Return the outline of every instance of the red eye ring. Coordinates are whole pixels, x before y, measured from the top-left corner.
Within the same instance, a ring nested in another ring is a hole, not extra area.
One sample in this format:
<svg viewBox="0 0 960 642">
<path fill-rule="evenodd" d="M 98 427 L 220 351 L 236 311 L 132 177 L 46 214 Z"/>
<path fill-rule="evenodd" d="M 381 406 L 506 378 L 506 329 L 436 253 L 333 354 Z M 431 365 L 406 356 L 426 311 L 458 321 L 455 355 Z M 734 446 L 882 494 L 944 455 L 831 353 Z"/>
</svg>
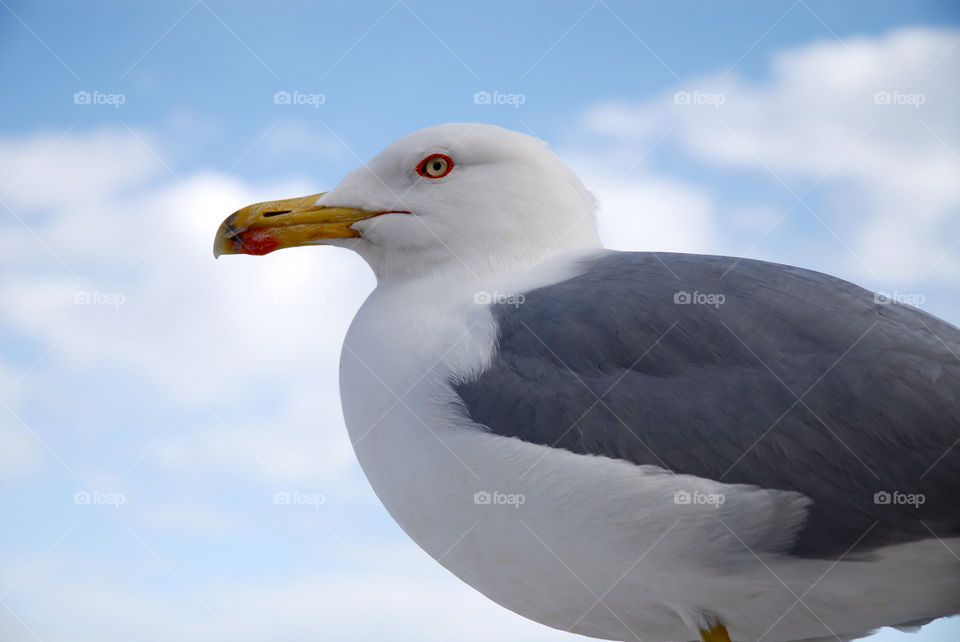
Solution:
<svg viewBox="0 0 960 642">
<path fill-rule="evenodd" d="M 445 154 L 435 153 L 424 158 L 417 166 L 416 170 L 419 175 L 426 178 L 433 179 L 441 178 L 449 174 L 453 168 L 454 164 L 451 158 Z"/>
</svg>

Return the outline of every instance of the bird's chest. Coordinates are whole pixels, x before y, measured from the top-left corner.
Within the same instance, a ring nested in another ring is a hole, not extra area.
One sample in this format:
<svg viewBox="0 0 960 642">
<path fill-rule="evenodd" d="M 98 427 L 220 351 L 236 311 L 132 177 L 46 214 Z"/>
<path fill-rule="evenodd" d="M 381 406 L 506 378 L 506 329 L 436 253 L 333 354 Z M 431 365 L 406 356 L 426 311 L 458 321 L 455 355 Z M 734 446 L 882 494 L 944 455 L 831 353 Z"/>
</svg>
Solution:
<svg viewBox="0 0 960 642">
<path fill-rule="evenodd" d="M 385 432 L 384 428 L 392 425 L 398 427 L 393 431 L 403 433 L 410 421 L 415 425 L 438 420 L 437 413 L 451 399 L 450 380 L 459 374 L 481 370 L 491 356 L 496 331 L 490 313 L 481 306 L 462 305 L 422 296 L 417 301 L 415 293 L 401 292 L 381 294 L 375 291 L 358 312 L 345 338 L 341 353 L 340 374 L 341 397 L 348 430 L 355 447 L 362 439 Z"/>
<path fill-rule="evenodd" d="M 353 447 L 371 485 L 389 512 L 425 549 L 441 546 L 448 528 L 437 528 L 436 520 L 449 519 L 450 512 L 440 508 L 458 500 L 465 476 L 470 476 L 470 464 L 463 461 L 457 444 L 464 414 L 449 384 L 452 376 L 483 366 L 493 348 L 494 334 L 489 314 L 479 306 L 442 305 L 425 301 L 422 305 L 374 295 L 367 301 L 351 325 L 341 353 L 340 390 L 345 421 Z"/>
<path fill-rule="evenodd" d="M 654 526 L 647 542 L 632 525 L 627 533 L 604 526 L 624 520 L 610 516 L 607 506 L 635 502 L 624 496 L 626 489 L 640 488 L 633 465 L 604 458 L 592 458 L 492 434 L 471 423 L 449 383 L 451 379 L 483 366 L 490 357 L 496 335 L 491 319 L 461 311 L 435 308 L 433 313 L 413 312 L 373 299 L 358 314 L 345 340 L 341 358 L 340 385 L 345 421 L 356 455 L 371 485 L 390 515 L 421 548 L 466 582 L 501 604 L 551 626 L 587 632 L 617 630 L 618 623 L 600 612 L 582 616 L 576 609 L 605 591 L 662 531 Z M 640 587 L 629 585 L 630 599 L 638 599 Z M 541 587 L 552 586 L 548 600 Z"/>
</svg>

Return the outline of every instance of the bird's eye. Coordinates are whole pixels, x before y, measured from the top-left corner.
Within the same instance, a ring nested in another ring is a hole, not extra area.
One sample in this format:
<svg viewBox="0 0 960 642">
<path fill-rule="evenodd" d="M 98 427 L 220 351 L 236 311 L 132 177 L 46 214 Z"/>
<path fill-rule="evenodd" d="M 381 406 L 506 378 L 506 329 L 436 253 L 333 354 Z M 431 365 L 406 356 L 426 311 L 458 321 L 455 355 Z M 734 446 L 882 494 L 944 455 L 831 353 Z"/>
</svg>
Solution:
<svg viewBox="0 0 960 642">
<path fill-rule="evenodd" d="M 453 162 L 451 158 L 443 154 L 437 154 L 433 154 L 423 159 L 417 167 L 417 173 L 421 176 L 432 179 L 444 177 L 453 169 Z"/>
</svg>

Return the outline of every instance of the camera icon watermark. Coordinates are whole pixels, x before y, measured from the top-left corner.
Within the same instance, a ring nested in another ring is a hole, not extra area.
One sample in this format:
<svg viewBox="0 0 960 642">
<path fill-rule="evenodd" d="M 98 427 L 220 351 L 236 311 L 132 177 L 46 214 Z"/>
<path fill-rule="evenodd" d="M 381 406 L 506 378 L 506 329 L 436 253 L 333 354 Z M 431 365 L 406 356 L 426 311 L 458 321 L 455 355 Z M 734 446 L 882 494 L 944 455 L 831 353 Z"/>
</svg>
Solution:
<svg viewBox="0 0 960 642">
<path fill-rule="evenodd" d="M 684 490 L 679 490 L 674 492 L 673 499 L 673 503 L 677 505 L 705 505 L 717 507 L 725 503 L 725 495 L 717 493 L 702 493 L 698 491 L 691 492 Z"/>
<path fill-rule="evenodd" d="M 673 299 L 674 304 L 681 305 L 709 305 L 718 308 L 725 303 L 725 295 L 721 293 L 702 293 L 698 291 L 691 292 L 685 291 L 679 291 L 674 294 Z"/>
<path fill-rule="evenodd" d="M 517 493 L 504 493 L 497 491 L 490 492 L 481 490 L 473 494 L 473 502 L 475 505 L 510 506 L 518 508 L 526 502 L 525 495 Z"/>
<path fill-rule="evenodd" d="M 518 108 L 526 102 L 526 98 L 525 94 L 519 93 L 505 93 L 497 91 L 490 92 L 485 90 L 480 90 L 473 93 L 473 103 L 479 105 L 509 105 Z"/>
<path fill-rule="evenodd" d="M 91 92 L 82 90 L 73 93 L 73 102 L 77 105 L 107 105 L 112 106 L 117 109 L 126 102 L 126 98 L 125 94 L 119 93 L 104 93 L 97 91 Z"/>
<path fill-rule="evenodd" d="M 122 493 L 109 493 L 95 490 L 95 491 L 80 490 L 73 494 L 73 502 L 77 505 L 105 505 L 117 508 L 126 502 L 126 496 Z"/>
<path fill-rule="evenodd" d="M 926 299 L 925 295 L 921 293 L 903 293 L 896 291 L 891 292 L 885 291 L 879 291 L 874 294 L 874 302 L 881 305 L 900 304 L 904 304 L 919 308 L 925 303 Z"/>
<path fill-rule="evenodd" d="M 906 505 L 918 508 L 925 503 L 925 495 L 921 493 L 904 493 L 896 490 L 891 492 L 884 490 L 875 493 L 873 499 L 874 504 L 879 505 Z"/>
<path fill-rule="evenodd" d="M 711 106 L 717 109 L 726 102 L 726 98 L 725 94 L 717 92 L 706 92 L 696 91 L 692 92 L 684 91 L 676 91 L 673 96 L 673 102 L 677 105 L 702 105 Z"/>
<path fill-rule="evenodd" d="M 72 298 L 74 304 L 79 305 L 101 305 L 110 306 L 116 309 L 125 304 L 125 296 L 120 293 L 105 293 L 97 291 L 89 292 L 85 290 L 80 290 L 75 292 Z"/>
<path fill-rule="evenodd" d="M 489 305 L 493 304 L 500 305 L 511 305 L 517 308 L 525 302 L 525 295 L 521 293 L 502 293 L 498 291 L 488 291 L 482 290 L 473 293 L 473 302 L 478 305 Z"/>
<path fill-rule="evenodd" d="M 326 503 L 326 499 L 325 495 L 318 493 L 308 493 L 300 491 L 284 491 L 273 492 L 273 503 L 277 505 L 301 505 L 312 506 L 317 508 L 321 505 Z"/>
<path fill-rule="evenodd" d="M 306 105 L 311 106 L 317 109 L 326 102 L 326 98 L 324 94 L 316 93 L 307 93 L 296 90 L 292 92 L 281 90 L 273 94 L 273 103 L 279 105 Z"/>
<path fill-rule="evenodd" d="M 922 93 L 910 93 L 895 91 L 882 90 L 873 93 L 873 102 L 877 105 L 902 105 L 911 106 L 917 109 L 926 103 L 926 95 Z"/>
</svg>

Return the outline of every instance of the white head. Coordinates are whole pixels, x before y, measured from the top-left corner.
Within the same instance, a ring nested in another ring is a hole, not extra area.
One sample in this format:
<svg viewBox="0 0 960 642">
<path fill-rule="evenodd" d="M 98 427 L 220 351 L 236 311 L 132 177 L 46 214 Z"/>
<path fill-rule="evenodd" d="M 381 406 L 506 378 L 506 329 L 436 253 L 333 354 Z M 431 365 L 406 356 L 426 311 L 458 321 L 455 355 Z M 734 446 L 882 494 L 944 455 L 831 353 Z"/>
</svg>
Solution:
<svg viewBox="0 0 960 642">
<path fill-rule="evenodd" d="M 428 127 L 395 141 L 367 163 L 347 175 L 337 187 L 327 193 L 296 199 L 256 204 L 235 213 L 223 223 L 217 237 L 215 252 L 260 254 L 291 245 L 332 244 L 355 250 L 370 264 L 379 280 L 407 279 L 441 271 L 466 271 L 476 276 L 542 260 L 561 252 L 600 246 L 593 215 L 594 201 L 573 172 L 539 139 L 491 125 L 460 123 Z"/>
</svg>

